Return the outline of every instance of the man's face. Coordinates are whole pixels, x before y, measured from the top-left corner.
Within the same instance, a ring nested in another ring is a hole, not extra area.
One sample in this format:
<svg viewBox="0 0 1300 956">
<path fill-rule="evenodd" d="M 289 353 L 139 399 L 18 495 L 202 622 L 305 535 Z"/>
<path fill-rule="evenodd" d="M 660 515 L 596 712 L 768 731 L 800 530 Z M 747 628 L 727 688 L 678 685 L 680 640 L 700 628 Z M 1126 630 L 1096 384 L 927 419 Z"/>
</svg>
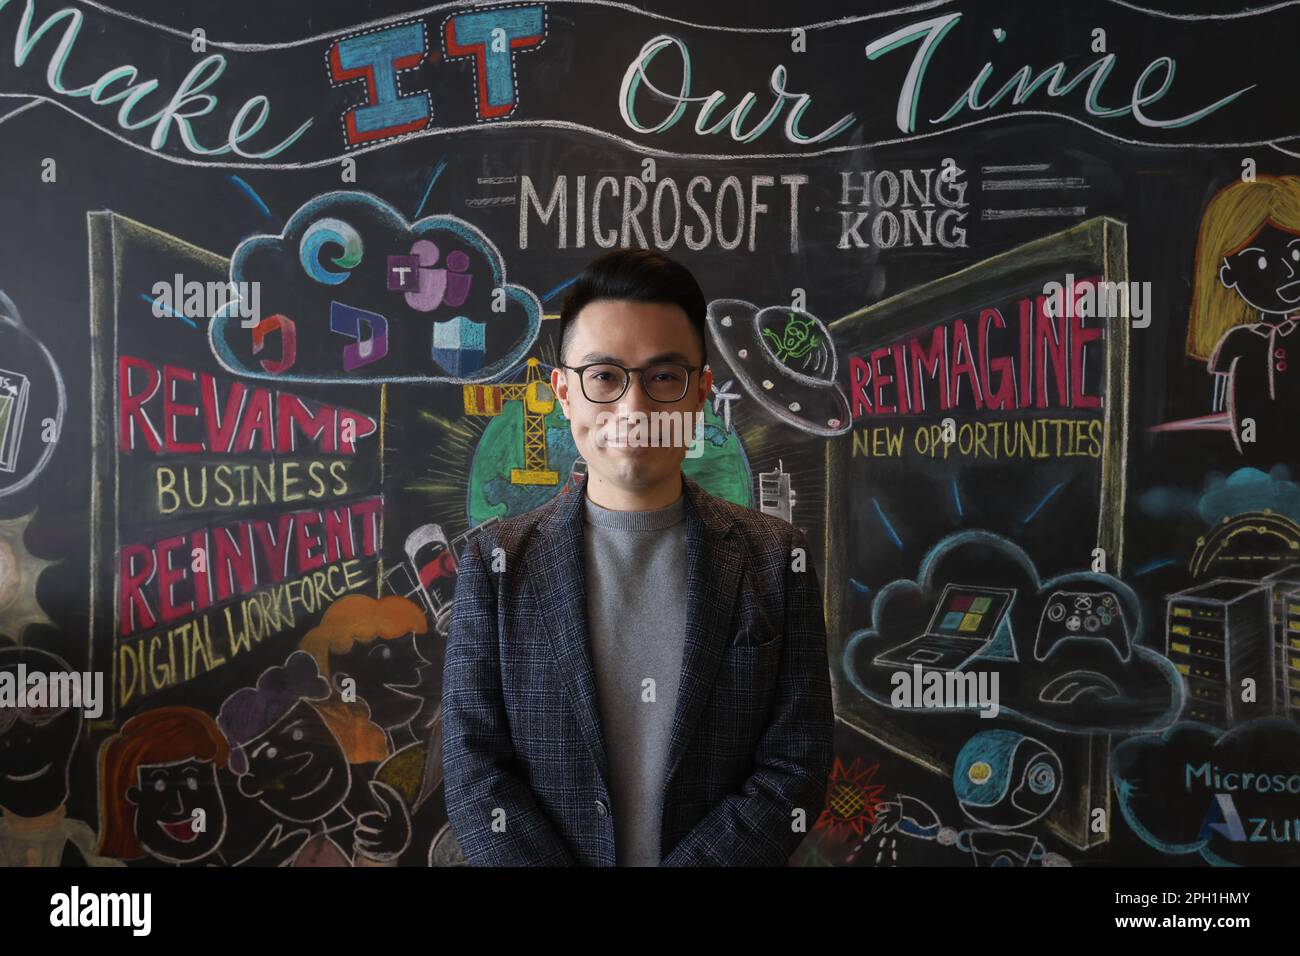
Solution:
<svg viewBox="0 0 1300 956">
<path fill-rule="evenodd" d="M 585 397 L 578 373 L 557 367 L 552 374 L 552 386 L 569 421 L 576 446 L 587 463 L 589 474 L 629 492 L 651 487 L 678 472 L 694 432 L 695 414 L 702 411 L 710 390 L 712 372 L 691 371 L 684 397 L 674 402 L 657 401 L 646 394 L 640 375 L 634 373 L 623 398 L 611 403 L 594 403 Z M 586 305 L 576 316 L 563 362 L 573 367 L 598 362 L 613 362 L 630 368 L 645 367 L 660 362 L 675 362 L 688 366 L 703 365 L 700 342 L 685 313 L 678 305 L 619 300 L 596 300 Z M 625 425 L 630 444 L 619 444 L 619 421 Z M 648 429 L 640 437 L 633 428 L 640 414 Z M 657 428 L 659 445 L 650 444 Z M 684 434 L 684 442 L 674 440 Z"/>
</svg>

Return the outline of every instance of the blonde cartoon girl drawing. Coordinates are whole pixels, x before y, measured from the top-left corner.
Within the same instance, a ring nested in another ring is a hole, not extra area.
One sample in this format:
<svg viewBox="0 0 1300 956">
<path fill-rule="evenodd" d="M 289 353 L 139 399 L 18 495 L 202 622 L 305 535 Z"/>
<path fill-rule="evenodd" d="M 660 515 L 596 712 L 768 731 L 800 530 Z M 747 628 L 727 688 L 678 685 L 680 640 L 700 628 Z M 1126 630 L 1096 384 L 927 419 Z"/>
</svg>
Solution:
<svg viewBox="0 0 1300 956">
<path fill-rule="evenodd" d="M 1187 354 L 1208 362 L 1208 369 L 1215 377 L 1214 411 L 1226 411 L 1238 451 L 1276 462 L 1292 457 L 1297 436 L 1296 417 L 1300 409 L 1300 265 L 1300 176 L 1260 176 L 1253 182 L 1235 182 L 1213 196 L 1203 216 L 1196 249 L 1193 297 L 1187 337 Z"/>
</svg>

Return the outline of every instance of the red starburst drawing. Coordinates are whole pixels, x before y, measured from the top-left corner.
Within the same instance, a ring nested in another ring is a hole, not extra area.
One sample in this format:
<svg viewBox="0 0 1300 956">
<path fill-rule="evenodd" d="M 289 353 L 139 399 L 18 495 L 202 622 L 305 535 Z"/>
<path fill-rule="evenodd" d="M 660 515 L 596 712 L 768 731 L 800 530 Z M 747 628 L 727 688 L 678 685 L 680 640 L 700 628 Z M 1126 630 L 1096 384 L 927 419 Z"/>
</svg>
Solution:
<svg viewBox="0 0 1300 956">
<path fill-rule="evenodd" d="M 828 782 L 825 804 L 812 830 L 829 829 L 831 836 L 845 835 L 850 831 L 862 837 L 866 825 L 875 823 L 878 809 L 885 802 L 878 797 L 885 789 L 885 785 L 872 783 L 879 768 L 879 762 L 872 762 L 862 767 L 862 758 L 855 758 L 846 769 L 837 754 Z"/>
</svg>

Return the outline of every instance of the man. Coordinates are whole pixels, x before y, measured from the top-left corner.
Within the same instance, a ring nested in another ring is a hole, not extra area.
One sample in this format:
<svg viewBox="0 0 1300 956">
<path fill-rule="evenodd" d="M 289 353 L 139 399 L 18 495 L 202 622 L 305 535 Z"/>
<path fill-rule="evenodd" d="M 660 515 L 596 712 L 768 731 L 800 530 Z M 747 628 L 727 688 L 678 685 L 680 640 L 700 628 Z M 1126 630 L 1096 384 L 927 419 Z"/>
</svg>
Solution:
<svg viewBox="0 0 1300 956">
<path fill-rule="evenodd" d="M 561 310 L 560 362 L 550 380 L 587 466 L 587 479 L 536 510 L 504 519 L 471 541 L 461 557 L 444 666 L 442 706 L 444 787 L 450 824 L 467 859 L 473 865 L 784 865 L 821 809 L 832 757 L 833 713 L 820 589 L 804 533 L 784 521 L 709 495 L 680 469 L 708 393 L 704 295 L 689 271 L 671 260 L 647 250 L 616 250 L 596 260 L 574 281 Z M 637 429 L 647 418 L 663 426 Z"/>
</svg>

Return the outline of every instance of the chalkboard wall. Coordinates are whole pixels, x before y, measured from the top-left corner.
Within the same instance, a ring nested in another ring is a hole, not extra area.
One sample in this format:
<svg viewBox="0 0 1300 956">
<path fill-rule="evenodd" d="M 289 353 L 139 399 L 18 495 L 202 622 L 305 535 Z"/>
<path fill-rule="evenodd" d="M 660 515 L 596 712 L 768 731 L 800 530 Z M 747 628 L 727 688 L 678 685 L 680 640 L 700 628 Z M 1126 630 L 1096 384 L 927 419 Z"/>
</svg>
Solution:
<svg viewBox="0 0 1300 956">
<path fill-rule="evenodd" d="M 1300 451 L 1300 118 L 1292 72 L 1300 6 L 1131 3 L 746 4 L 563 2 L 404 7 L 393 2 L 183 4 L 0 0 L 0 863 L 8 865 L 463 865 L 441 798 L 440 671 L 460 548 L 489 524 L 571 492 L 583 466 L 550 387 L 562 294 L 585 264 L 610 247 L 653 247 L 688 265 L 706 292 L 714 384 L 700 454 L 683 467 L 713 493 L 808 530 L 824 595 L 837 721 L 837 758 L 824 803 L 793 865 L 1264 865 L 1300 862 Z M 79 705 L 57 707 L 57 675 L 84 691 Z"/>
</svg>

